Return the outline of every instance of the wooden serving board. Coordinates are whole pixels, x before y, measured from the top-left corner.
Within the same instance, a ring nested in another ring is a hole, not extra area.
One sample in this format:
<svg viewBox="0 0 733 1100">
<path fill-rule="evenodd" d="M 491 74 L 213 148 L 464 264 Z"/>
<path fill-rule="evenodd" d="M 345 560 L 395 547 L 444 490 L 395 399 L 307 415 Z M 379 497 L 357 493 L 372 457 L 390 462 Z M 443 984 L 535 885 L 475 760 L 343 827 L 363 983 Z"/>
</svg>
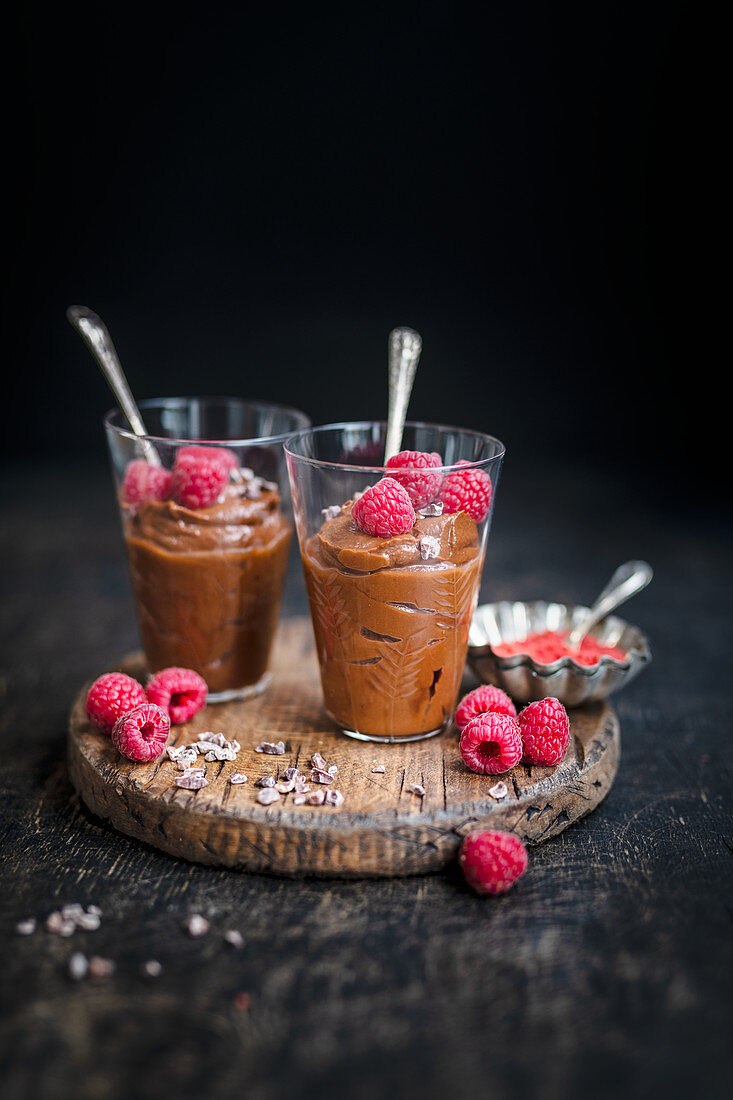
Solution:
<svg viewBox="0 0 733 1100">
<path fill-rule="evenodd" d="M 175 786 L 176 765 L 165 757 L 146 765 L 128 763 L 87 720 L 84 707 L 88 685 L 81 691 L 71 711 L 68 756 L 71 780 L 87 807 L 122 832 L 184 859 L 206 864 L 282 874 L 360 877 L 405 875 L 436 870 L 455 857 L 464 834 L 482 828 L 508 829 L 533 844 L 554 836 L 596 807 L 608 792 L 616 774 L 620 751 L 620 730 L 614 710 L 605 702 L 571 711 L 571 743 L 565 761 L 555 768 L 518 766 L 505 776 L 479 776 L 466 769 L 459 754 L 456 727 L 428 741 L 389 745 L 360 743 L 338 732 L 324 713 L 310 621 L 302 617 L 282 623 L 273 655 L 271 686 L 260 697 L 242 702 L 207 706 L 188 725 L 173 727 L 169 745 L 195 742 L 197 733 L 220 731 L 242 744 L 236 761 L 207 763 L 208 786 L 194 792 Z M 267 808 L 256 801 L 255 779 L 295 764 L 309 775 L 310 756 L 317 751 L 339 768 L 333 785 L 345 795 L 342 807 L 293 805 L 291 793 Z M 257 743 L 281 740 L 287 745 L 284 756 L 255 753 Z M 140 679 L 145 675 L 141 655 L 132 655 L 118 667 Z M 501 779 L 509 790 L 503 800 L 492 797 L 488 791 Z M 232 785 L 228 777 L 238 771 L 250 777 L 245 785 Z M 422 799 L 407 790 L 411 783 L 425 787 Z M 372 774 L 375 762 L 385 765 L 384 774 Z"/>
</svg>

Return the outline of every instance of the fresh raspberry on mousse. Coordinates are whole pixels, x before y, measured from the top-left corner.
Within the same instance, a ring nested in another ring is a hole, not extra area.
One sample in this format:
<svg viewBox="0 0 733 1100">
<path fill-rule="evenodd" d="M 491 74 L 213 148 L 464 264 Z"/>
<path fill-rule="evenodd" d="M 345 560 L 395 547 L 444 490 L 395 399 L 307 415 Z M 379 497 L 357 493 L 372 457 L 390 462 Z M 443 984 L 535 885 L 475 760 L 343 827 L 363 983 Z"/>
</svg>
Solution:
<svg viewBox="0 0 733 1100">
<path fill-rule="evenodd" d="M 432 453 L 404 450 L 388 459 L 386 465 L 391 471 L 390 475 L 405 488 L 415 509 L 423 507 L 435 500 L 443 479 L 442 473 L 434 468 L 442 466 L 442 457 L 437 453 Z"/>
<path fill-rule="evenodd" d="M 509 715 L 496 713 L 482 713 L 468 722 L 461 734 L 459 745 L 460 752 L 466 766 L 474 772 L 490 775 L 503 774 L 519 763 L 522 757 L 522 740 L 519 726 L 516 720 Z"/>
<path fill-rule="evenodd" d="M 492 496 L 492 485 L 489 475 L 478 467 L 462 470 L 455 470 L 445 476 L 439 491 L 439 500 L 444 504 L 444 511 L 448 514 L 454 514 L 463 511 L 477 522 L 481 522 L 489 512 Z M 465 466 L 470 465 L 462 460 L 455 466 Z"/>
<path fill-rule="evenodd" d="M 366 490 L 352 506 L 352 517 L 357 528 L 364 533 L 375 536 L 387 538 L 406 533 L 414 526 L 416 519 L 415 511 L 407 491 L 394 478 L 387 476 Z"/>
<path fill-rule="evenodd" d="M 512 833 L 496 831 L 485 831 L 470 834 L 464 838 L 459 855 L 459 864 L 468 884 L 480 895 L 496 895 L 506 892 L 525 873 L 528 863 L 527 853 L 524 844 L 519 837 Z"/>
<path fill-rule="evenodd" d="M 549 697 L 529 704 L 520 712 L 517 720 L 521 732 L 523 747 L 523 762 L 532 765 L 554 766 L 564 759 L 568 747 L 570 732 L 569 720 L 566 710 L 556 697 Z"/>
<path fill-rule="evenodd" d="M 164 750 L 170 730 L 170 719 L 165 709 L 145 701 L 117 719 L 111 735 L 112 742 L 122 755 L 134 762 L 145 763 L 157 758 Z"/>
<path fill-rule="evenodd" d="M 180 667 L 170 667 L 155 673 L 146 684 L 146 699 L 167 711 L 171 724 L 181 724 L 186 722 L 202 709 L 206 702 L 208 689 L 205 680 L 193 670 Z"/>
<path fill-rule="evenodd" d="M 517 715 L 516 707 L 507 693 L 493 685 L 481 685 L 471 691 L 463 697 L 456 708 L 455 717 L 456 724 L 461 732 L 470 721 L 482 713 L 490 712 L 504 714 L 516 719 Z"/>
<path fill-rule="evenodd" d="M 177 450 L 172 473 L 172 492 L 175 499 L 179 504 L 192 509 L 206 507 L 215 502 L 229 481 L 229 471 L 232 467 L 226 456 L 233 454 L 222 448 L 211 448 L 199 446 L 185 446 Z"/>
<path fill-rule="evenodd" d="M 86 701 L 86 713 L 91 722 L 103 733 L 110 735 L 117 720 L 136 706 L 147 701 L 145 691 L 140 683 L 128 675 L 116 672 L 103 674 L 94 682 L 89 690 Z"/>
<path fill-rule="evenodd" d="M 172 485 L 172 473 L 163 467 L 151 464 L 142 459 L 136 459 L 128 463 L 123 480 L 122 491 L 122 498 L 125 503 L 133 505 L 140 505 L 149 500 L 165 500 L 171 495 Z"/>
</svg>

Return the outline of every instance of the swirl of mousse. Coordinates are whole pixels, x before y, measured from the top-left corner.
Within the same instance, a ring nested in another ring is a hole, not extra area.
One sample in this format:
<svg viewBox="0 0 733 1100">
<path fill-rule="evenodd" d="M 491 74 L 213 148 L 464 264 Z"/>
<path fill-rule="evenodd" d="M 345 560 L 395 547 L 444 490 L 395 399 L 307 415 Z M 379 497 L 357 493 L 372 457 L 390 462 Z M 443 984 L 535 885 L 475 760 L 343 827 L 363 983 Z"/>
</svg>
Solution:
<svg viewBox="0 0 733 1100">
<path fill-rule="evenodd" d="M 213 503 L 193 509 L 172 499 L 149 499 L 141 504 L 123 507 L 125 540 L 144 651 L 151 672 L 173 666 L 193 669 L 205 679 L 211 693 L 233 691 L 258 683 L 266 672 L 284 584 L 292 527 L 281 511 L 277 487 L 252 476 L 238 474 L 225 485 Z"/>
<path fill-rule="evenodd" d="M 228 484 L 213 504 L 202 508 L 193 508 L 180 504 L 173 499 L 146 501 L 142 506 L 122 506 L 127 518 L 128 536 L 151 541 L 171 553 L 192 553 L 229 548 L 238 549 L 270 543 L 282 529 L 284 521 L 280 511 L 280 497 L 276 487 L 269 483 L 264 483 L 255 496 L 251 480 L 242 484 Z"/>
<path fill-rule="evenodd" d="M 346 729 L 374 736 L 409 737 L 439 730 L 450 719 L 459 690 L 468 640 L 468 631 L 477 599 L 482 557 L 477 524 L 467 513 L 417 515 L 411 530 L 386 538 L 361 532 L 352 516 L 353 502 L 347 502 L 337 515 L 329 517 L 306 545 L 303 562 L 319 657 L 326 708 L 334 719 Z"/>
</svg>

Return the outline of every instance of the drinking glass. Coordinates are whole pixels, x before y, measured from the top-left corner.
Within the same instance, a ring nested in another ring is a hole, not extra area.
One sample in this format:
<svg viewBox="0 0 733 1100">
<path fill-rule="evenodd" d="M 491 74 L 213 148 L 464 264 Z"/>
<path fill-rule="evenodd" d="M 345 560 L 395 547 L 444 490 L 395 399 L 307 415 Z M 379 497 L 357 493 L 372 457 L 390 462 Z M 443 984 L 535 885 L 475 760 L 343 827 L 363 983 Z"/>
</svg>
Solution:
<svg viewBox="0 0 733 1100">
<path fill-rule="evenodd" d="M 460 687 L 472 616 L 477 602 L 487 540 L 504 449 L 498 440 L 484 433 L 446 426 L 407 422 L 402 441 L 403 450 L 430 453 L 437 465 L 424 469 L 394 468 L 383 464 L 386 425 L 381 422 L 353 422 L 305 429 L 286 440 L 285 448 L 297 531 L 317 650 L 326 712 L 346 735 L 362 740 L 384 742 L 424 739 L 439 734 L 450 724 Z M 415 511 L 414 527 L 403 534 L 386 537 L 362 533 L 352 517 L 352 505 L 362 493 L 386 476 L 396 479 L 408 493 Z"/>
<path fill-rule="evenodd" d="M 281 406 L 232 398 L 192 397 L 144 401 L 139 404 L 148 435 L 134 435 L 119 409 L 108 412 L 104 422 L 117 492 L 141 638 L 149 672 L 176 665 L 196 670 L 207 682 L 211 702 L 243 698 L 261 692 L 269 682 L 268 661 L 278 617 L 292 534 L 292 510 L 283 452 L 284 438 L 311 423 L 304 413 Z"/>
</svg>

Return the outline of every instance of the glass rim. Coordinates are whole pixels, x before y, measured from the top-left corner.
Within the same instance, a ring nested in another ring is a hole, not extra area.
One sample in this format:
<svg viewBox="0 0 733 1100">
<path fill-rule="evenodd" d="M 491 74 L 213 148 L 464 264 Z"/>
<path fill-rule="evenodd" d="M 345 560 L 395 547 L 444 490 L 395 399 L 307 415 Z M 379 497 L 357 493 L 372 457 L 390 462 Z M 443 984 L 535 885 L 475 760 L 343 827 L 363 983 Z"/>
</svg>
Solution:
<svg viewBox="0 0 733 1100">
<path fill-rule="evenodd" d="M 297 439 L 330 431 L 349 429 L 365 429 L 377 426 L 386 428 L 386 420 L 365 420 L 340 422 L 305 428 L 287 436 L 284 445 L 284 451 L 289 458 L 321 468 L 348 471 L 379 473 L 389 475 L 395 468 L 382 465 L 355 465 L 319 459 L 297 453 L 291 449 L 290 444 Z M 480 467 L 503 458 L 506 452 L 505 445 L 496 437 L 476 430 L 430 422 L 407 420 L 404 427 L 436 429 L 440 431 L 457 433 L 485 441 L 490 441 L 498 446 L 497 453 L 487 458 L 472 461 L 460 460 L 460 464 L 454 463 L 430 468 L 431 471 L 451 471 L 457 469 Z M 422 469 L 419 467 L 400 467 L 400 469 Z"/>
<path fill-rule="evenodd" d="M 138 436 L 128 424 L 120 407 L 113 407 L 107 411 L 103 418 L 104 427 L 131 441 L 145 440 L 150 442 L 175 445 L 197 444 L 229 447 L 282 442 L 291 436 L 307 429 L 307 425 L 295 432 L 291 429 L 273 435 L 244 437 L 231 439 L 195 439 L 184 437 L 159 436 L 147 433 Z M 214 402 L 222 404 L 233 404 L 252 409 L 273 410 L 287 414 L 297 420 L 311 421 L 307 414 L 300 410 L 273 402 L 252 400 L 223 395 L 199 395 L 193 396 L 163 397 L 143 399 L 137 403 L 141 410 L 171 406 L 183 407 L 195 402 Z M 124 419 L 124 424 L 113 423 L 116 416 Z"/>
</svg>

